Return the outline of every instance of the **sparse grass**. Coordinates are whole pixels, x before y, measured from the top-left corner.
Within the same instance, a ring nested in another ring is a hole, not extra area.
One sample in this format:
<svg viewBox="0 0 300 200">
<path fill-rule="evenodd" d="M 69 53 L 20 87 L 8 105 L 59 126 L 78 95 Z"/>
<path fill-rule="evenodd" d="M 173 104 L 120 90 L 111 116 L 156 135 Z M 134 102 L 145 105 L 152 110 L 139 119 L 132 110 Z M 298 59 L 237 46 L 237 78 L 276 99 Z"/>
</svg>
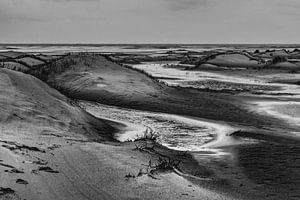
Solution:
<svg viewBox="0 0 300 200">
<path fill-rule="evenodd" d="M 144 70 L 135 68 L 131 66 L 118 62 L 112 59 L 111 59 L 109 55 L 100 55 L 102 56 L 108 60 L 109 61 L 119 65 L 126 68 L 139 72 L 145 75 L 151 79 L 152 80 L 158 83 L 159 83 L 160 86 L 162 84 L 167 85 L 163 83 L 165 82 L 160 81 L 150 73 L 149 73 Z"/>
<path fill-rule="evenodd" d="M 135 149 L 134 150 L 142 151 L 150 153 L 154 152 L 155 143 L 152 142 L 150 146 L 146 140 L 145 141 L 141 146 L 139 146 L 134 142 L 133 142 L 135 146 Z"/>
<path fill-rule="evenodd" d="M 149 163 L 150 173 L 154 173 L 154 172 L 162 170 L 162 171 L 173 170 L 174 168 L 178 168 L 179 165 L 181 161 L 180 160 L 176 160 L 169 158 L 171 157 L 165 158 L 159 157 L 158 161 L 153 165 L 151 165 L 150 161 Z"/>
<path fill-rule="evenodd" d="M 150 78 L 152 80 L 156 82 L 160 85 L 162 84 L 166 85 L 166 84 L 155 77 L 150 73 L 149 73 L 144 70 L 135 68 L 128 65 L 123 64 L 121 63 L 117 63 L 117 64 L 129 69 L 134 70 L 143 74 Z"/>
<path fill-rule="evenodd" d="M 283 56 L 276 56 L 272 58 L 272 64 L 278 64 L 276 63 L 286 62 L 287 61 L 287 57 Z"/>
<path fill-rule="evenodd" d="M 164 155 L 155 150 L 156 144 L 157 146 L 156 139 L 156 133 L 154 137 L 150 131 L 151 135 L 149 136 L 144 136 L 146 137 L 138 141 L 142 142 L 140 146 L 133 142 L 135 146 L 135 150 L 141 151 L 150 154 L 158 156 L 158 159 L 155 163 L 151 160 L 149 160 L 148 164 L 143 166 L 145 166 L 145 168 L 141 168 L 138 173 L 135 177 L 131 176 L 130 175 L 131 178 L 140 177 L 144 175 L 148 175 L 150 177 L 154 179 L 158 179 L 155 176 L 156 173 L 161 172 L 170 171 L 174 171 L 178 170 L 179 165 L 181 162 L 181 160 L 173 159 L 170 157 L 166 155 Z M 179 157 L 183 157 L 187 155 L 187 152 L 182 153 L 184 154 L 178 155 Z"/>
<path fill-rule="evenodd" d="M 136 140 L 147 140 L 156 141 L 159 136 L 160 135 L 151 128 L 149 126 L 144 132 L 143 136 L 139 137 L 140 138 Z"/>
<path fill-rule="evenodd" d="M 159 157 L 157 161 L 153 163 L 152 160 L 149 160 L 148 165 L 145 165 L 145 168 L 143 168 L 139 169 L 139 171 L 136 176 L 129 173 L 124 177 L 129 178 L 135 178 L 140 177 L 144 175 L 148 175 L 150 177 L 154 179 L 158 179 L 155 175 L 160 172 L 173 171 L 175 171 L 178 167 L 181 161 L 179 160 L 175 160 L 168 157 L 167 158 Z"/>
<path fill-rule="evenodd" d="M 125 178 L 130 179 L 128 178 L 133 178 L 137 177 L 129 172 L 126 176 L 125 174 Z"/>
<path fill-rule="evenodd" d="M 142 141 L 142 143 L 139 147 L 135 142 L 133 142 L 135 146 L 135 150 L 143 151 L 149 153 L 153 153 L 155 152 L 154 148 L 156 144 L 156 141 L 159 136 L 159 134 L 151 129 L 152 128 L 147 128 L 142 137 L 140 137 L 136 140 L 134 141 Z"/>
</svg>

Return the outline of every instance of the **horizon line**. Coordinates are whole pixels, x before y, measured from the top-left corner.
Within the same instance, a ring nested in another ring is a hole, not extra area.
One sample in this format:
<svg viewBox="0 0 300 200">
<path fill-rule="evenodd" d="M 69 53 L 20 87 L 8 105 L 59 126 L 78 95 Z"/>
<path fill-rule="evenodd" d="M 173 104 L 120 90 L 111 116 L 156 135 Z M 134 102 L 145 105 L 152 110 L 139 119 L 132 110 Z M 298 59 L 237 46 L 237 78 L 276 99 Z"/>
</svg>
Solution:
<svg viewBox="0 0 300 200">
<path fill-rule="evenodd" d="M 54 43 L 43 42 L 41 43 L 37 42 L 33 43 L 1 43 L 0 41 L 0 45 L 300 45 L 300 43 L 80 43 Z"/>
</svg>

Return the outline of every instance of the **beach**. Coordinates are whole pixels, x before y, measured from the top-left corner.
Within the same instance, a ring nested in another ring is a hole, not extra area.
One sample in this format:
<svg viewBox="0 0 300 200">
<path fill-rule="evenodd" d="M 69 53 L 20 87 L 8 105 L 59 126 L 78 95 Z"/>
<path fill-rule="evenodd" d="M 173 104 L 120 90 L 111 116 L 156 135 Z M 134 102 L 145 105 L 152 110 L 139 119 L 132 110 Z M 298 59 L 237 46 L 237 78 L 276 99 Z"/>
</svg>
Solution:
<svg viewBox="0 0 300 200">
<path fill-rule="evenodd" d="M 25 51 L 23 46 L 17 53 L 3 53 L 2 68 L 0 72 L 1 131 L 0 144 L 0 199 L 217 199 L 299 199 L 299 162 L 298 85 L 289 83 L 297 78 L 297 73 L 290 73 L 295 67 L 289 64 L 276 65 L 276 70 L 271 70 L 254 60 L 246 60 L 254 53 L 221 53 L 228 50 L 219 50 L 218 55 L 212 58 L 217 50 L 213 50 L 205 59 L 198 56 L 197 63 L 187 67 L 179 62 L 187 62 L 182 55 L 194 48 L 183 51 L 173 46 L 166 50 L 150 48 L 146 51 L 134 48 L 125 54 L 115 47 L 117 52 L 95 52 L 95 47 L 89 47 L 87 52 L 66 52 L 67 47 L 57 50 L 32 47 Z M 153 53 L 176 57 L 176 62 L 172 59 L 167 61 Z M 279 79 L 277 74 L 291 74 L 287 80 Z M 141 52 L 147 56 L 152 55 L 153 61 L 140 57 Z M 128 60 L 133 59 L 141 63 L 127 64 Z"/>
</svg>

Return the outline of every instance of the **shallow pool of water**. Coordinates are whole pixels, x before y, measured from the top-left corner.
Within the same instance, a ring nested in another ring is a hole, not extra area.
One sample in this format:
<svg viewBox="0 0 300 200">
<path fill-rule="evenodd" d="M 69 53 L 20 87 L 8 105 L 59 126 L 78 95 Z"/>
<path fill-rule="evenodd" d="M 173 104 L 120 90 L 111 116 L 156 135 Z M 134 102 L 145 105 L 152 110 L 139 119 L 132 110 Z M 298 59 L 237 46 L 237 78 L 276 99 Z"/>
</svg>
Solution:
<svg viewBox="0 0 300 200">
<path fill-rule="evenodd" d="M 255 97 L 256 101 L 252 99 L 244 102 L 248 105 L 249 110 L 253 111 L 259 114 L 265 115 L 277 118 L 282 120 L 294 127 L 298 128 L 300 134 L 300 123 L 299 119 L 300 108 L 299 104 L 300 100 L 300 86 L 294 84 L 280 83 L 280 80 L 285 80 L 287 79 L 296 80 L 300 78 L 300 74 L 277 73 L 271 72 L 267 75 L 251 74 L 245 76 L 245 73 L 231 75 L 229 73 L 223 74 L 217 72 L 195 71 L 186 71 L 178 68 L 169 68 L 164 65 L 169 64 L 176 64 L 176 62 L 148 62 L 132 66 L 135 68 L 143 70 L 158 78 L 162 81 L 170 85 L 176 85 L 184 87 L 207 88 L 214 90 L 224 89 L 238 91 L 247 91 L 243 95 Z M 275 82 L 279 80 L 279 84 Z"/>
<path fill-rule="evenodd" d="M 169 148 L 184 151 L 202 151 L 206 148 L 208 148 L 207 143 L 217 138 L 223 138 L 222 143 L 226 146 L 224 137 L 228 134 L 236 130 L 237 129 L 223 123 L 213 122 L 189 118 L 181 116 L 161 113 L 148 112 L 103 105 L 97 103 L 82 101 L 80 101 L 80 106 L 84 108 L 88 112 L 97 117 L 111 120 L 125 124 L 127 127 L 125 131 L 114 135 L 116 139 L 122 142 L 129 141 L 133 141 L 144 136 L 145 133 L 151 131 L 159 135 L 157 142 Z M 230 143 L 227 139 L 228 144 Z"/>
</svg>

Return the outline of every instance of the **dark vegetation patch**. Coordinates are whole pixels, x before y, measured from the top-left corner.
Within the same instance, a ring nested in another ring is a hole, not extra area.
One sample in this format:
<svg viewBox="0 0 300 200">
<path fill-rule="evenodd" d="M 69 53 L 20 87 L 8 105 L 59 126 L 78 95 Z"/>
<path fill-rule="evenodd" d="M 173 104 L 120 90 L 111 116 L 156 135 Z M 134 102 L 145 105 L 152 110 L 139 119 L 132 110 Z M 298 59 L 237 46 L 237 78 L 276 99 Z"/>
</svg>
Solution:
<svg viewBox="0 0 300 200">
<path fill-rule="evenodd" d="M 213 80 L 204 80 L 202 81 L 188 81 L 182 82 L 182 84 L 189 87 L 193 87 L 201 89 L 208 89 L 218 91 L 222 91 L 227 92 L 225 91 L 245 92 L 254 92 L 259 90 L 268 91 L 278 90 L 280 88 L 278 87 L 266 85 L 244 84 L 244 83 L 225 82 Z"/>
<path fill-rule="evenodd" d="M 17 173 L 15 174 L 21 173 L 25 173 L 23 171 L 18 169 L 11 165 L 5 163 L 4 164 L 2 160 L 0 160 L 0 166 L 7 168 L 10 168 L 3 171 L 9 173 Z"/>
<path fill-rule="evenodd" d="M 7 141 L 0 141 L 1 142 L 6 144 L 1 146 L 4 147 L 12 151 L 17 150 L 21 150 L 19 151 L 26 150 L 39 152 L 46 153 L 46 151 L 41 149 L 37 147 L 28 146 L 23 144 L 18 144 L 17 142 Z"/>
<path fill-rule="evenodd" d="M 137 54 L 126 54 L 118 53 L 116 54 L 105 54 L 105 56 L 110 57 L 108 58 L 114 62 L 116 62 L 126 64 L 140 64 L 144 62 L 149 62 L 168 61 L 176 61 L 181 60 L 184 56 L 185 55 L 178 54 L 174 54 L 166 53 L 166 55 L 161 55 L 153 56 Z"/>
<path fill-rule="evenodd" d="M 21 179 L 17 179 L 16 182 L 17 184 L 21 184 L 25 185 L 30 184 L 25 180 Z"/>
<path fill-rule="evenodd" d="M 133 150 L 137 150 L 143 152 L 144 152 L 158 156 L 158 159 L 155 161 L 149 160 L 148 165 L 145 165 L 145 167 L 140 169 L 137 175 L 129 174 L 124 177 L 128 178 L 132 178 L 139 177 L 145 175 L 147 175 L 152 178 L 157 179 L 155 176 L 157 173 L 169 171 L 174 171 L 179 168 L 179 164 L 182 163 L 180 159 L 171 158 L 170 156 L 166 155 L 164 155 L 155 150 L 157 143 L 155 143 L 155 139 L 144 139 L 142 144 L 140 146 L 135 143 L 136 148 Z M 151 141 L 153 142 L 149 142 L 149 140 Z M 183 156 L 186 154 L 185 152 Z"/>
<path fill-rule="evenodd" d="M 10 170 L 5 170 L 5 172 L 16 174 L 22 174 L 25 172 L 20 170 L 19 170 L 15 168 L 14 168 Z"/>
<path fill-rule="evenodd" d="M 15 192 L 14 190 L 10 188 L 0 187 L 0 197 L 3 195 L 16 193 Z"/>
<path fill-rule="evenodd" d="M 175 151 L 162 146 L 153 139 L 142 139 L 134 142 L 135 146 L 134 151 L 138 151 L 153 155 L 153 159 L 149 160 L 149 162 L 139 169 L 137 174 L 130 173 L 125 176 L 127 178 L 136 178 L 141 176 L 146 175 L 154 179 L 159 179 L 157 175 L 161 173 L 168 172 L 174 172 L 181 176 L 185 176 L 196 178 L 208 178 L 213 176 L 213 172 L 209 169 L 204 166 L 199 165 L 187 151 L 183 152 L 184 151 Z M 191 174 L 192 176 L 187 175 Z"/>
<path fill-rule="evenodd" d="M 1 166 L 8 168 L 14 169 L 14 166 L 8 164 L 2 163 L 0 163 L 0 167 Z"/>
<path fill-rule="evenodd" d="M 38 171 L 41 171 L 51 173 L 59 173 L 59 171 L 55 170 L 54 170 L 50 167 L 46 166 L 42 166 L 38 168 Z"/>
<path fill-rule="evenodd" d="M 156 79 L 167 80 L 180 80 L 180 78 L 177 78 L 173 77 L 175 78 L 171 77 L 163 77 L 155 76 Z"/>
</svg>

